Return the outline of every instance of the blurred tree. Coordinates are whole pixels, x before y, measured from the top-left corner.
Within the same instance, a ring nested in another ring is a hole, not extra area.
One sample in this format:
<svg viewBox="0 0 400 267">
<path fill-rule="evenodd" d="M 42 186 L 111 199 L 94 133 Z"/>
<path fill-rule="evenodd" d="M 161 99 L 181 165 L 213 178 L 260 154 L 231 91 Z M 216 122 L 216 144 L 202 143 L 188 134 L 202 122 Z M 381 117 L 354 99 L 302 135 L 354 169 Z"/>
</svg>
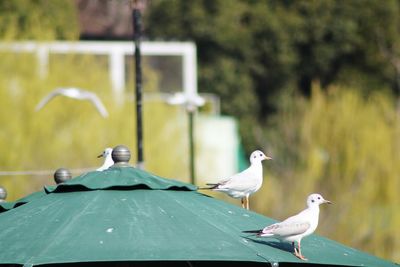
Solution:
<svg viewBox="0 0 400 267">
<path fill-rule="evenodd" d="M 178 0 L 167 1 L 166 0 L 150 1 L 145 25 L 147 35 L 153 39 L 161 38 L 168 39 L 193 40 L 197 43 L 199 62 L 199 87 L 201 91 L 216 93 L 221 96 L 223 113 L 235 116 L 240 120 L 241 132 L 247 152 L 259 145 L 261 141 L 258 133 L 263 130 L 262 121 L 276 111 L 281 94 L 285 91 L 294 89 L 309 97 L 312 81 L 319 80 L 323 89 L 332 84 L 350 85 L 366 92 L 378 89 L 387 88 L 397 91 L 400 84 L 400 59 L 399 34 L 400 2 L 396 0 L 387 0 L 383 6 L 381 1 L 373 0 L 351 1 L 266 0 L 260 1 L 238 0 L 196 0 L 192 1 Z"/>
<path fill-rule="evenodd" d="M 341 242 L 370 252 L 377 255 L 399 261 L 400 233 L 398 228 L 400 217 L 398 210 L 400 199 L 398 192 L 400 181 L 398 174 L 400 173 L 399 138 L 400 123 L 392 93 L 384 91 L 376 91 L 365 97 L 363 91 L 331 86 L 323 92 L 318 84 L 314 84 L 310 98 L 300 97 L 294 93 L 288 96 L 280 103 L 281 107 L 268 124 L 273 131 L 265 132 L 265 140 L 270 140 L 272 144 L 271 149 L 275 155 L 273 164 L 268 165 L 266 169 L 268 180 L 254 197 L 253 208 L 264 214 L 272 214 L 278 220 L 302 208 L 304 204 L 298 200 L 312 192 L 319 192 L 336 204 L 323 211 L 319 232 Z"/>
<path fill-rule="evenodd" d="M 188 40 L 195 40 L 198 49 L 199 71 L 199 87 L 204 92 L 211 92 L 216 93 L 223 99 L 222 106 L 223 113 L 234 115 L 250 125 L 257 125 L 254 119 L 258 116 L 260 107 L 256 98 L 255 87 L 251 78 L 249 66 L 253 61 L 254 51 L 248 48 L 252 45 L 251 33 L 243 23 L 244 15 L 248 9 L 247 5 L 238 0 L 228 1 L 186 1 L 174 0 L 172 1 L 158 1 L 150 2 L 145 26 L 147 35 L 153 38 Z M 242 135 L 247 134 L 243 130 Z"/>
<path fill-rule="evenodd" d="M 298 86 L 304 94 L 309 95 L 312 81 L 319 80 L 323 89 L 333 83 L 351 84 L 363 90 L 367 91 L 384 88 L 394 88 L 395 74 L 390 67 L 389 61 L 385 58 L 378 48 L 378 37 L 383 40 L 390 40 L 398 42 L 399 12 L 400 6 L 398 0 L 388 1 L 383 5 L 380 1 L 371 0 L 359 1 L 341 1 L 329 0 L 327 1 L 286 1 L 286 8 L 292 15 L 301 18 L 297 34 L 293 35 L 293 40 L 295 52 L 299 57 L 299 61 L 295 65 L 295 70 L 298 75 L 297 80 Z M 383 29 L 388 27 L 396 30 L 388 31 Z"/>
<path fill-rule="evenodd" d="M 79 38 L 79 29 L 76 9 L 73 1 L 65 0 L 54 1 L 50 0 L 17 0 L 13 1 L 0 1 L 0 39 L 5 40 L 73 40 Z"/>
</svg>

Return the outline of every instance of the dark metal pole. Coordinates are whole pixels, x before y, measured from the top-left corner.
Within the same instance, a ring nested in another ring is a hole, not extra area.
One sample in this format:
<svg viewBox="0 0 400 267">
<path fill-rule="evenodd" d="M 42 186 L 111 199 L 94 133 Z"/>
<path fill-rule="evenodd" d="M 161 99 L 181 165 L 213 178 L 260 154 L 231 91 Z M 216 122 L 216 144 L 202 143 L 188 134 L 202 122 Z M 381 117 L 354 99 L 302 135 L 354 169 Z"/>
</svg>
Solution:
<svg viewBox="0 0 400 267">
<path fill-rule="evenodd" d="M 134 6 L 132 15 L 133 19 L 134 40 L 135 48 L 135 67 L 136 89 L 136 112 L 137 118 L 136 122 L 137 134 L 137 167 L 141 169 L 145 168 L 144 167 L 143 150 L 143 136 L 142 113 L 142 80 L 141 57 L 140 45 L 141 33 L 141 16 L 140 11 L 135 4 Z"/>
<path fill-rule="evenodd" d="M 190 171 L 190 180 L 192 184 L 195 184 L 195 162 L 194 157 L 195 153 L 194 138 L 194 111 L 188 110 L 189 128 L 189 147 Z"/>
</svg>

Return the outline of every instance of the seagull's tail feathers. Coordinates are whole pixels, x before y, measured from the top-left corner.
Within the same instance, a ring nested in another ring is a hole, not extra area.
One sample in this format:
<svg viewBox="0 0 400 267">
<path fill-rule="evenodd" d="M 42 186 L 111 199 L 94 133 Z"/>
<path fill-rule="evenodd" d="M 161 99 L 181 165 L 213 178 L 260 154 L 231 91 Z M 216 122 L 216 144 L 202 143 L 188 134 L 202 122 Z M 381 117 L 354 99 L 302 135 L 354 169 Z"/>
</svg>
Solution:
<svg viewBox="0 0 400 267">
<path fill-rule="evenodd" d="M 263 229 L 260 229 L 256 230 L 246 230 L 241 232 L 245 233 L 249 233 L 254 235 L 258 237 L 261 236 L 262 232 Z"/>
<path fill-rule="evenodd" d="M 207 183 L 206 185 L 209 187 L 200 187 L 197 189 L 204 190 L 212 190 L 218 188 L 219 184 Z"/>
<path fill-rule="evenodd" d="M 262 232 L 262 228 L 261 230 L 259 229 L 257 230 L 246 230 L 241 232 L 246 233 L 258 233 Z"/>
<path fill-rule="evenodd" d="M 251 230 L 241 231 L 244 233 L 248 233 L 253 234 L 258 237 L 265 237 L 274 236 L 274 234 L 266 232 L 265 233 L 265 229 L 259 229 L 257 230 Z"/>
</svg>

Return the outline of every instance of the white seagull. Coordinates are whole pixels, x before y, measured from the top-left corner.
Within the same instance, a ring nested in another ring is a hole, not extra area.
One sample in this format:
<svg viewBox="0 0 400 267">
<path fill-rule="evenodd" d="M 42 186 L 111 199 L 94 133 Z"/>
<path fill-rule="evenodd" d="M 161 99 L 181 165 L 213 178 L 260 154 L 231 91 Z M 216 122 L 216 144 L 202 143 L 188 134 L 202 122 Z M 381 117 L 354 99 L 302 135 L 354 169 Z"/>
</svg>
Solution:
<svg viewBox="0 0 400 267">
<path fill-rule="evenodd" d="M 214 184 L 212 183 L 207 183 L 210 187 L 200 189 L 209 189 L 217 191 L 223 192 L 234 198 L 241 198 L 242 207 L 248 209 L 249 209 L 249 196 L 259 190 L 262 185 L 263 179 L 263 173 L 262 160 L 270 160 L 273 158 L 266 156 L 261 150 L 255 150 L 250 156 L 250 161 L 251 165 L 245 170 L 241 172 L 222 180 L 219 182 Z"/>
<path fill-rule="evenodd" d="M 107 169 L 114 164 L 114 162 L 112 158 L 112 153 L 113 149 L 111 148 L 106 148 L 101 154 L 97 156 L 98 158 L 102 157 L 104 158 L 104 162 L 102 166 L 95 170 L 98 171 L 102 171 Z"/>
<path fill-rule="evenodd" d="M 307 236 L 313 233 L 316 229 L 318 225 L 319 215 L 319 205 L 325 203 L 331 204 L 331 202 L 325 199 L 319 194 L 314 193 L 308 196 L 307 201 L 307 208 L 296 215 L 292 216 L 281 222 L 270 225 L 262 229 L 258 230 L 242 231 L 248 233 L 255 233 L 259 237 L 270 237 L 278 239 L 287 242 L 291 242 L 294 249 L 294 255 L 303 260 L 308 260 L 301 254 L 301 242 L 302 238 Z M 298 250 L 296 249 L 295 242 L 299 243 L 298 244 Z"/>
<path fill-rule="evenodd" d="M 37 111 L 44 107 L 51 99 L 57 96 L 64 96 L 80 100 L 89 100 L 95 107 L 100 114 L 104 117 L 108 117 L 108 113 L 106 109 L 101 101 L 95 93 L 81 89 L 72 87 L 68 88 L 58 88 L 49 93 L 47 96 L 42 99 L 36 107 L 35 110 Z"/>
</svg>

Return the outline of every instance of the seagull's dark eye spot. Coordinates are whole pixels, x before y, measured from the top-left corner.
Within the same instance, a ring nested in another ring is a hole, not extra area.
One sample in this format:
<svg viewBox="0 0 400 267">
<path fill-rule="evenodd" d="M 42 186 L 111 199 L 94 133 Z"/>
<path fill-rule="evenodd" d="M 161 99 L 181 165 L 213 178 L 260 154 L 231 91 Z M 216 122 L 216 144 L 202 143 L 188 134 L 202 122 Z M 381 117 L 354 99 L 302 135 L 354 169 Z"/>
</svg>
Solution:
<svg viewBox="0 0 400 267">
<path fill-rule="evenodd" d="M 257 156 L 255 154 L 253 158 L 256 158 Z"/>
<path fill-rule="evenodd" d="M 313 198 L 311 201 L 313 204 L 315 202 Z"/>
<path fill-rule="evenodd" d="M 261 157 L 262 157 L 262 154 L 258 155 Z"/>
<path fill-rule="evenodd" d="M 318 200 L 322 199 L 320 198 L 322 197 L 318 197 Z"/>
</svg>

